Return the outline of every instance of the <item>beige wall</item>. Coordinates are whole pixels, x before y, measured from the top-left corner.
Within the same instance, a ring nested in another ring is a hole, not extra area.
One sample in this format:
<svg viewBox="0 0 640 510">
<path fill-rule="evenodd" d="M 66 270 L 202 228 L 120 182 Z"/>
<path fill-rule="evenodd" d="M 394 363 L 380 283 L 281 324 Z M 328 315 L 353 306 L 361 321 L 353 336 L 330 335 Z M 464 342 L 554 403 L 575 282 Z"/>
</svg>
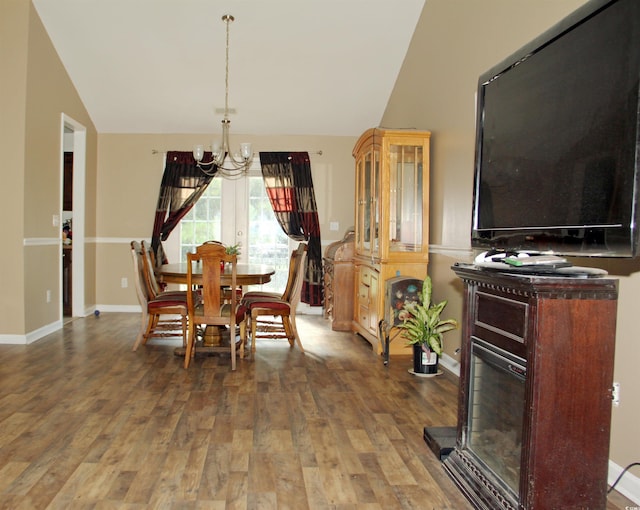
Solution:
<svg viewBox="0 0 640 510">
<path fill-rule="evenodd" d="M 0 335 L 23 335 L 48 326 L 60 320 L 60 274 L 61 270 L 60 239 L 61 228 L 52 226 L 53 215 L 61 213 L 61 165 L 62 113 L 66 114 L 87 128 L 87 203 L 95 202 L 95 172 L 96 134 L 90 119 L 63 67 L 34 9 L 29 0 L 11 0 L 0 4 L 0 63 L 3 73 L 0 101 L 2 108 L 2 135 L 0 141 L 3 157 L 1 170 L 4 190 L 9 190 L 1 206 L 3 214 L 3 250 L 0 256 L 3 286 L 0 290 Z M 88 207 L 87 219 L 88 235 L 95 234 L 94 207 Z M 95 266 L 87 265 L 85 275 L 91 290 Z M 95 294 L 88 293 L 87 301 L 95 304 Z M 46 290 L 51 290 L 51 302 L 46 302 Z"/>
<path fill-rule="evenodd" d="M 479 75 L 499 62 L 584 3 L 584 0 L 529 0 L 518 2 L 507 0 L 490 0 L 479 2 L 464 0 L 428 0 L 425 5 L 381 123 L 386 126 L 412 127 L 431 130 L 430 267 L 436 298 L 449 300 L 446 317 L 461 309 L 459 287 L 449 266 L 458 261 L 471 261 L 470 237 L 475 131 L 475 95 Z M 452 357 L 460 344 L 460 332 L 448 334 L 445 350 Z"/>
<path fill-rule="evenodd" d="M 133 285 L 133 272 L 128 242 L 133 239 L 150 239 L 162 173 L 162 153 L 171 150 L 190 150 L 196 142 L 202 143 L 203 135 L 149 134 L 144 135 L 126 134 L 104 134 L 99 136 L 98 167 L 98 193 L 96 205 L 98 224 L 97 262 L 99 270 L 96 278 L 98 306 L 107 309 L 123 305 L 137 306 L 134 287 L 123 289 L 120 284 L 121 278 L 126 276 Z M 311 158 L 311 165 L 323 245 L 342 238 L 344 231 L 353 224 L 354 206 L 354 164 L 351 152 L 358 137 L 302 136 L 270 137 L 266 136 L 258 137 L 233 134 L 231 144 L 235 138 L 253 142 L 254 151 L 309 151 Z M 329 231 L 329 222 L 339 222 L 339 231 Z M 216 126 L 212 121 L 212 135 L 218 135 Z M 161 152 L 153 155 L 153 149 Z M 314 154 L 321 149 L 322 155 Z"/>
<path fill-rule="evenodd" d="M 462 287 L 449 267 L 457 261 L 469 261 L 472 255 L 470 248 L 470 234 L 475 132 L 475 94 L 478 76 L 583 4 L 584 0 L 484 0 L 480 2 L 465 0 L 427 0 L 400 74 L 381 123 L 387 126 L 409 126 L 432 130 L 431 193 L 430 227 L 431 231 L 430 273 L 434 281 L 434 293 L 437 300 L 448 299 L 447 316 L 462 317 Z M 640 387 L 637 383 L 635 372 L 640 353 L 640 344 L 637 340 L 637 303 L 640 298 L 640 261 L 606 261 L 593 259 L 576 261 L 576 264 L 603 267 L 612 275 L 620 277 L 620 288 L 615 369 L 614 379 L 621 383 L 621 405 L 613 408 L 611 459 L 622 468 L 640 457 L 640 447 L 636 437 L 635 425 L 640 421 Z M 460 343 L 459 331 L 446 339 L 446 351 L 451 357 Z"/>
<path fill-rule="evenodd" d="M 0 82 L 0 152 L 3 156 L 0 160 L 0 176 L 2 180 L 3 198 L 0 202 L 0 216 L 4 219 L 2 229 L 2 251 L 0 257 L 0 279 L 2 286 L 0 293 L 0 333 L 11 334 L 21 334 L 24 330 L 24 262 L 22 258 L 22 242 L 24 235 L 24 224 L 22 218 L 22 211 L 24 207 L 24 159 L 25 115 L 27 68 L 27 48 L 29 9 L 29 2 L 0 2 L 0 63 L 2 75 Z"/>
</svg>

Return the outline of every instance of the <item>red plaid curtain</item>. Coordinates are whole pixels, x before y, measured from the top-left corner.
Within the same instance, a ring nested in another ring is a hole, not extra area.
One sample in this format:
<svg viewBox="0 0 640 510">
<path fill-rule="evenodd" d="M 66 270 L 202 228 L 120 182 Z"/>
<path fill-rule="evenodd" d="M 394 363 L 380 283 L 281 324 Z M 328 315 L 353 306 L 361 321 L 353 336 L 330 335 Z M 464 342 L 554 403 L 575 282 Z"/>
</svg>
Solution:
<svg viewBox="0 0 640 510">
<path fill-rule="evenodd" d="M 285 233 L 292 239 L 299 241 L 307 241 L 307 259 L 301 297 L 301 301 L 314 306 L 323 306 L 323 278 L 320 230 L 308 152 L 260 152 L 260 160 L 266 191 L 277 219 Z"/>
<path fill-rule="evenodd" d="M 155 256 L 156 264 L 160 265 L 167 262 L 161 242 L 167 239 L 172 231 L 195 204 L 214 177 L 205 174 L 198 168 L 191 152 L 171 151 L 167 153 L 165 169 L 160 188 L 152 235 L 151 245 Z M 207 153 L 203 159 L 210 159 L 212 153 Z"/>
</svg>

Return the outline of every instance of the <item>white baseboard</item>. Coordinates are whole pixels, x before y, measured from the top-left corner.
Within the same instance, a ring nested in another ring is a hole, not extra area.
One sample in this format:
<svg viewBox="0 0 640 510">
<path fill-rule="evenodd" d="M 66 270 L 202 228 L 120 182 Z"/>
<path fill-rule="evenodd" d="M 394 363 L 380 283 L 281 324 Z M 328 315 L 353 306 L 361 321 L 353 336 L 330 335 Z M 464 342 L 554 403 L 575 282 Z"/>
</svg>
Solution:
<svg viewBox="0 0 640 510">
<path fill-rule="evenodd" d="M 640 478 L 627 471 L 618 483 L 614 489 L 640 506 Z M 625 468 L 619 466 L 610 460 L 609 463 L 608 480 L 608 484 L 612 485 Z"/>
<path fill-rule="evenodd" d="M 0 344 L 27 345 L 32 343 L 58 330 L 62 327 L 62 321 L 56 321 L 23 335 L 0 335 Z"/>
<path fill-rule="evenodd" d="M 140 305 L 96 305 L 93 313 L 98 312 L 98 314 L 102 312 L 110 312 L 137 313 L 141 313 L 142 309 L 141 309 Z"/>
<path fill-rule="evenodd" d="M 26 338 L 26 343 L 29 344 L 34 342 L 58 330 L 62 327 L 62 321 L 58 320 L 48 325 L 42 327 L 34 331 L 27 333 Z"/>
<path fill-rule="evenodd" d="M 26 335 L 16 335 L 2 334 L 0 337 L 0 344 L 13 345 L 23 345 L 27 344 Z"/>
<path fill-rule="evenodd" d="M 456 360 L 450 356 L 444 353 L 440 359 L 439 363 L 446 369 L 454 374 L 459 377 L 460 375 L 460 363 Z"/>
<path fill-rule="evenodd" d="M 296 309 L 296 314 L 311 315 L 323 315 L 323 307 L 317 306 L 312 307 L 309 304 L 300 302 Z"/>
</svg>

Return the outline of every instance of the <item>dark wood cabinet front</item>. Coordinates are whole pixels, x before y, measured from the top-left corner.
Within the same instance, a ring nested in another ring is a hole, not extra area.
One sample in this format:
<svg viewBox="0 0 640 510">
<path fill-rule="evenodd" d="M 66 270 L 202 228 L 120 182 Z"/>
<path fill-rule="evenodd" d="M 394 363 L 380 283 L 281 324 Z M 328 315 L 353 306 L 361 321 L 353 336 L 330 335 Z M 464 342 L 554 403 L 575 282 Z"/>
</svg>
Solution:
<svg viewBox="0 0 640 510">
<path fill-rule="evenodd" d="M 348 231 L 342 240 L 331 244 L 327 247 L 323 258 L 324 270 L 324 309 L 325 317 L 331 320 L 333 330 L 340 331 L 347 331 L 351 330 L 353 315 L 354 266 L 353 262 L 354 252 L 354 236 L 353 231 Z"/>
<path fill-rule="evenodd" d="M 545 508 L 605 508 L 606 500 L 617 299 L 617 280 L 610 278 L 533 276 L 476 269 L 472 266 L 454 266 L 454 271 L 464 281 L 465 294 L 462 355 L 456 448 L 445 462 L 446 469 L 470 500 L 479 508 L 532 509 Z M 514 448 L 505 448 L 492 459 L 484 459 L 472 446 L 484 423 L 477 407 L 493 401 L 490 413 L 507 411 L 487 437 L 495 444 L 517 442 L 517 465 L 504 467 L 505 476 L 487 466 L 497 465 L 500 469 Z M 511 372 L 515 390 L 513 398 L 481 378 L 501 365 L 483 357 L 485 351 L 502 360 L 504 370 L 495 370 L 507 383 Z M 510 432 L 501 429 L 501 424 L 521 412 L 521 422 Z M 518 394 L 518 380 L 524 390 Z M 516 482 L 508 483 L 512 474 Z"/>
</svg>

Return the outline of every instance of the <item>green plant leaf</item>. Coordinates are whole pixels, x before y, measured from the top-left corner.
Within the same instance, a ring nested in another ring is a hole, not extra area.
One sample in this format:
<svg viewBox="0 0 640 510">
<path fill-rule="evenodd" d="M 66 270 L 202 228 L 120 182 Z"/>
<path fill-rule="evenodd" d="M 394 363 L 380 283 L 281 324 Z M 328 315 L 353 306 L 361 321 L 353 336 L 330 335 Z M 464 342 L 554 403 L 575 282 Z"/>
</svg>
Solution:
<svg viewBox="0 0 640 510">
<path fill-rule="evenodd" d="M 447 300 L 431 305 L 432 287 L 431 277 L 427 276 L 424 281 L 418 302 L 406 303 L 403 308 L 409 316 L 398 327 L 404 330 L 404 336 L 408 345 L 416 344 L 425 345 L 437 354 L 441 355 L 443 351 L 443 333 L 447 332 L 458 327 L 458 322 L 454 319 L 441 319 L 440 316 L 447 304 Z"/>
</svg>

